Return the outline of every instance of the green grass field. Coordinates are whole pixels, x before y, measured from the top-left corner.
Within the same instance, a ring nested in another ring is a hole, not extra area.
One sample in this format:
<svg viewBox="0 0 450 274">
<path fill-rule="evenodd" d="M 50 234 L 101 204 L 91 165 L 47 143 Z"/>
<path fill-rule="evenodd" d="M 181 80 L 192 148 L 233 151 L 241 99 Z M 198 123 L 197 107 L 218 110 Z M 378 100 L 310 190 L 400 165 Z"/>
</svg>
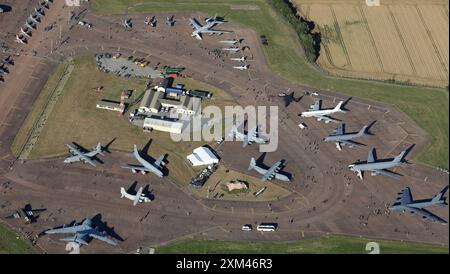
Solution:
<svg viewBox="0 0 450 274">
<path fill-rule="evenodd" d="M 157 254 L 366 254 L 370 252 L 365 250 L 367 242 L 378 242 L 380 249 L 380 254 L 449 254 L 448 246 L 439 246 L 401 242 L 397 242 L 373 240 L 362 238 L 342 236 L 327 236 L 316 239 L 306 240 L 291 242 L 276 242 L 271 243 L 253 242 L 223 241 L 195 240 L 185 240 L 164 246 L 159 247 L 155 250 Z"/>
<path fill-rule="evenodd" d="M 28 241 L 24 239 L 18 238 L 17 234 L 4 226 L 0 224 L 0 254 L 34 254 L 39 253 Z"/>
<path fill-rule="evenodd" d="M 355 80 L 344 79 L 327 76 L 306 61 L 296 34 L 291 26 L 264 0 L 224 0 L 220 1 L 208 0 L 197 1 L 193 0 L 167 0 L 163 1 L 143 0 L 93 0 L 92 5 L 97 12 L 105 14 L 143 12 L 153 13 L 162 12 L 193 12 L 198 11 L 213 14 L 225 15 L 227 19 L 251 28 L 268 37 L 270 45 L 264 48 L 267 59 L 274 71 L 289 80 L 309 86 L 326 90 L 332 90 L 347 95 L 392 104 L 405 113 L 430 135 L 431 141 L 417 156 L 416 160 L 434 166 L 448 168 L 449 164 L 448 144 L 449 122 L 448 90 L 404 86 L 371 81 Z M 258 9 L 246 10 L 243 5 L 251 5 L 259 7 Z"/>
<path fill-rule="evenodd" d="M 195 148 L 206 144 L 200 141 L 190 142 L 179 142 L 173 141 L 168 133 L 154 131 L 150 133 L 144 133 L 140 128 L 132 126 L 128 120 L 128 116 L 138 105 L 130 108 L 124 116 L 120 116 L 117 112 L 96 109 L 96 102 L 100 99 L 120 100 L 120 94 L 122 90 L 133 89 L 136 97 L 145 90 L 146 80 L 120 77 L 102 72 L 97 69 L 94 56 L 84 56 L 74 59 L 74 69 L 64 88 L 63 92 L 49 117 L 37 141 L 30 154 L 28 159 L 37 159 L 67 155 L 66 143 L 76 142 L 88 149 L 100 142 L 105 145 L 116 137 L 110 148 L 122 151 L 132 151 L 134 143 L 141 148 L 152 138 L 152 143 L 149 149 L 149 154 L 156 158 L 163 154 L 168 154 L 170 177 L 182 185 L 186 185 L 199 169 L 195 169 L 187 162 L 186 157 Z M 16 154 L 23 145 L 31 128 L 54 87 L 66 64 L 62 63 L 55 70 L 55 74 L 51 77 L 15 139 L 12 148 Z M 214 94 L 212 98 L 203 105 L 213 104 L 219 107 L 236 104 L 232 98 L 226 93 L 215 87 L 190 79 L 180 79 L 175 80 L 175 84 L 182 83 L 188 88 L 206 90 Z M 99 86 L 104 86 L 103 91 L 99 92 L 94 89 Z"/>
</svg>

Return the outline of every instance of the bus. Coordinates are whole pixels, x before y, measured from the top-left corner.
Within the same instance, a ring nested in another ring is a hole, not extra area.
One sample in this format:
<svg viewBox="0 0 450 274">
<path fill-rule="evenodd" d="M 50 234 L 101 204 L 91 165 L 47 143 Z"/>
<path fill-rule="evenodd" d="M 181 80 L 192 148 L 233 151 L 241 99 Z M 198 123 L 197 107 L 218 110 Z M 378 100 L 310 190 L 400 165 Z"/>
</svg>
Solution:
<svg viewBox="0 0 450 274">
<path fill-rule="evenodd" d="M 261 223 L 261 224 L 257 226 L 257 231 L 262 231 L 266 232 L 271 231 L 275 231 L 277 228 L 277 224 L 273 223 Z"/>
</svg>

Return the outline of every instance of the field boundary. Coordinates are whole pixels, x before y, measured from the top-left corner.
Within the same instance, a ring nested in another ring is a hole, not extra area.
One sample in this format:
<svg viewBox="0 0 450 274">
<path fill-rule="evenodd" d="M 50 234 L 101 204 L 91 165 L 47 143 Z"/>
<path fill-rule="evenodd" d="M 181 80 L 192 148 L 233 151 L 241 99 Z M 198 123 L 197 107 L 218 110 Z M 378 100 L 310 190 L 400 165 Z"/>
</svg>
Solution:
<svg viewBox="0 0 450 274">
<path fill-rule="evenodd" d="M 51 113 L 53 108 L 62 92 L 67 81 L 69 79 L 74 67 L 73 58 L 68 58 L 69 63 L 64 70 L 63 74 L 58 81 L 54 89 L 45 103 L 41 111 L 29 132 L 25 142 L 24 143 L 18 153 L 17 158 L 22 160 L 27 159 L 30 153 L 38 139 L 41 132 L 45 125 L 48 118 Z"/>
</svg>

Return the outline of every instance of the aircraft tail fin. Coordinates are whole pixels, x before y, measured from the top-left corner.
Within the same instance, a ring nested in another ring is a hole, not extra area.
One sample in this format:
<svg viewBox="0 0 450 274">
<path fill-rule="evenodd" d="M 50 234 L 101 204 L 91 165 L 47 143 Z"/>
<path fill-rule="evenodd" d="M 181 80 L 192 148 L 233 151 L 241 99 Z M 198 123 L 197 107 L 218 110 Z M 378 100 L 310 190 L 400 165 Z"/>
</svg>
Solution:
<svg viewBox="0 0 450 274">
<path fill-rule="evenodd" d="M 256 162 L 254 158 L 252 157 L 250 162 L 248 170 L 250 171 L 250 170 L 254 169 L 255 165 L 256 167 Z"/>
<path fill-rule="evenodd" d="M 366 124 L 358 133 L 359 136 L 362 136 L 367 135 L 367 131 L 368 127 Z"/>
<path fill-rule="evenodd" d="M 445 198 L 444 196 L 449 187 L 450 186 L 446 186 L 442 191 L 432 198 L 431 202 L 434 203 L 438 204 L 439 203 L 445 203 Z"/>
<path fill-rule="evenodd" d="M 125 197 L 126 193 L 126 191 L 122 186 L 120 190 L 121 194 L 121 198 Z"/>
<path fill-rule="evenodd" d="M 406 153 L 406 150 L 402 151 L 399 155 L 394 158 L 393 162 L 396 163 L 400 163 L 403 159 Z"/>
<path fill-rule="evenodd" d="M 103 148 L 101 143 L 99 142 L 96 147 L 95 150 L 96 150 L 98 154 L 103 155 L 104 155 L 103 152 Z"/>
<path fill-rule="evenodd" d="M 343 106 L 344 101 L 340 101 L 336 106 L 334 109 L 336 111 L 344 112 L 346 111 L 342 109 L 342 104 Z"/>
</svg>

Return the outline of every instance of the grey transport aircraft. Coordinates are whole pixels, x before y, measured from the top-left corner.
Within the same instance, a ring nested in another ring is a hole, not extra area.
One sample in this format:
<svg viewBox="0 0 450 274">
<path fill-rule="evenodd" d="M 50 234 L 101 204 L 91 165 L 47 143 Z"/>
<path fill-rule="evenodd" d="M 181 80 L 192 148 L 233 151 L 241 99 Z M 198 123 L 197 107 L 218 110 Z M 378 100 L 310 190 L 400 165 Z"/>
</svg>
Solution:
<svg viewBox="0 0 450 274">
<path fill-rule="evenodd" d="M 436 206 L 443 207 L 447 205 L 446 200 L 445 194 L 449 186 L 446 186 L 441 192 L 430 199 L 417 200 L 413 200 L 410 188 L 408 186 L 399 192 L 396 201 L 389 208 L 389 210 L 396 211 L 401 211 L 405 212 L 409 211 L 412 215 L 419 214 L 421 215 L 423 220 L 430 220 L 436 223 L 443 224 L 447 224 L 447 222 L 441 218 L 430 212 L 424 208 L 435 205 Z"/>
<path fill-rule="evenodd" d="M 290 182 L 290 179 L 285 175 L 278 173 L 284 165 L 284 161 L 279 161 L 277 162 L 268 169 L 261 167 L 256 164 L 256 160 L 253 158 L 251 158 L 250 164 L 248 169 L 249 171 L 254 169 L 256 171 L 263 176 L 260 181 L 266 181 L 276 179 L 278 180 Z"/>
<path fill-rule="evenodd" d="M 330 135 L 324 138 L 325 143 L 326 142 L 335 142 L 338 150 L 341 151 L 343 146 L 347 145 L 351 148 L 353 147 L 357 147 L 366 146 L 353 140 L 354 139 L 366 136 L 368 135 L 367 130 L 369 126 L 364 126 L 359 132 L 351 133 L 346 133 L 345 130 L 345 124 L 341 124 L 334 130 L 333 134 Z"/>
<path fill-rule="evenodd" d="M 169 26 L 172 26 L 170 27 L 174 26 L 174 25 L 176 21 L 174 18 L 173 14 L 171 17 L 166 17 L 165 23 Z"/>
<path fill-rule="evenodd" d="M 103 155 L 103 148 L 100 142 L 99 144 L 95 147 L 94 147 L 92 151 L 86 151 L 82 148 L 76 144 L 67 144 L 68 149 L 69 147 L 69 153 L 73 156 L 67 157 L 64 161 L 64 163 L 69 163 L 80 162 L 87 163 L 95 167 L 97 166 L 94 162 L 94 160 L 100 161 L 99 160 L 95 158 L 98 154 Z"/>
<path fill-rule="evenodd" d="M 165 165 L 164 162 L 165 155 L 161 155 L 157 160 L 152 163 L 146 160 L 141 156 L 139 151 L 138 150 L 136 145 L 134 145 L 134 148 L 133 155 L 136 159 L 141 165 L 136 165 L 128 164 L 127 166 L 123 166 L 122 168 L 129 169 L 134 173 L 138 173 L 139 172 L 144 175 L 150 172 L 154 174 L 159 177 L 163 177 L 164 175 L 162 169 L 163 166 Z"/>
<path fill-rule="evenodd" d="M 96 226 L 94 226 L 91 219 L 87 218 L 81 224 L 65 227 L 46 230 L 44 233 L 47 234 L 74 234 L 72 237 L 59 239 L 68 242 L 72 242 L 76 243 L 80 245 L 88 245 L 90 240 L 93 238 L 97 239 L 112 245 L 117 245 L 116 242 L 108 238 L 107 234 L 98 230 Z"/>
<path fill-rule="evenodd" d="M 233 136 L 234 137 L 238 140 L 242 140 L 243 142 L 243 147 L 247 147 L 245 146 L 250 145 L 253 143 L 264 144 L 268 142 L 268 139 L 263 137 L 259 136 L 259 126 L 257 126 L 252 129 L 246 134 L 242 132 L 240 132 L 236 126 L 233 126 L 229 134 L 229 136 Z"/>
<path fill-rule="evenodd" d="M 367 162 L 363 163 L 355 163 L 348 166 L 352 171 L 356 172 L 359 178 L 363 181 L 363 171 L 370 171 L 372 176 L 383 175 L 398 179 L 402 176 L 401 175 L 391 171 L 387 170 L 388 169 L 403 165 L 404 164 L 403 159 L 408 150 L 403 151 L 397 156 L 391 160 L 386 160 L 380 161 L 376 159 L 375 150 L 373 147 L 369 152 Z"/>
</svg>

